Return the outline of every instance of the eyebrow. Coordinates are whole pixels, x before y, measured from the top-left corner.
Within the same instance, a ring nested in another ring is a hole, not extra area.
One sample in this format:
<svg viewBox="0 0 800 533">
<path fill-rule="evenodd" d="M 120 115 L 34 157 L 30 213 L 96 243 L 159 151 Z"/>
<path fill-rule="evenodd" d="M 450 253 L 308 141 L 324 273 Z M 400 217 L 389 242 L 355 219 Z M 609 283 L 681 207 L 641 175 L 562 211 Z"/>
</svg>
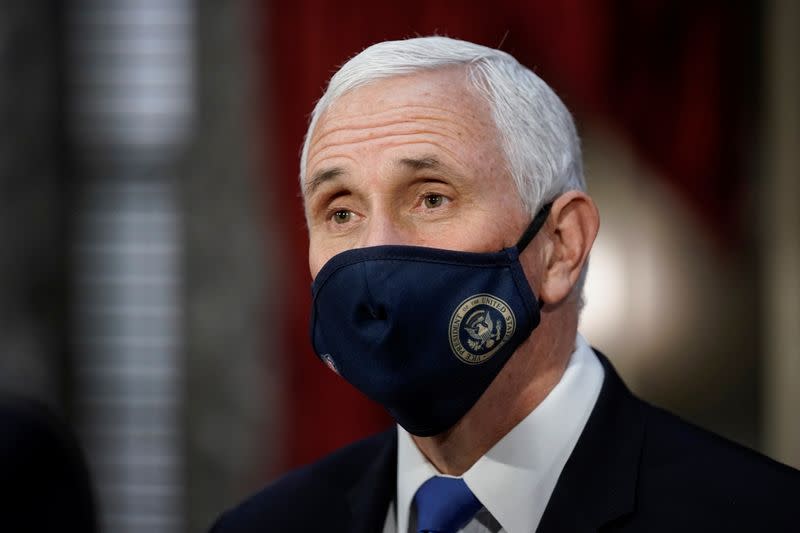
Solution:
<svg viewBox="0 0 800 533">
<path fill-rule="evenodd" d="M 403 158 L 398 161 L 399 165 L 407 167 L 413 170 L 440 170 L 444 165 L 436 156 L 424 156 L 417 158 Z"/>
<path fill-rule="evenodd" d="M 396 165 L 403 166 L 415 171 L 424 170 L 440 170 L 449 168 L 434 155 L 426 155 L 421 157 L 409 158 L 401 158 L 395 162 Z M 306 183 L 303 191 L 305 196 L 309 196 L 324 183 L 332 180 L 346 173 L 345 169 L 337 166 L 319 170 L 313 174 L 311 179 Z"/>
<path fill-rule="evenodd" d="M 332 168 L 323 169 L 314 173 L 311 179 L 306 183 L 304 193 L 307 196 L 314 192 L 319 186 L 341 175 L 345 174 L 345 170 L 341 167 L 330 167 Z"/>
</svg>

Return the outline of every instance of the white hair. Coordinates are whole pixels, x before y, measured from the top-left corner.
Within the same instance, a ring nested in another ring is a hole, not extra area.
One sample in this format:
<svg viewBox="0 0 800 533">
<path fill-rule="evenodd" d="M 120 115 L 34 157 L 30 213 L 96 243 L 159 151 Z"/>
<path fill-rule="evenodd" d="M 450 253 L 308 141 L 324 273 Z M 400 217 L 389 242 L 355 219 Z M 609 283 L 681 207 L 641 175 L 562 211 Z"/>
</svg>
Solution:
<svg viewBox="0 0 800 533">
<path fill-rule="evenodd" d="M 468 80 L 479 95 L 487 101 L 500 138 L 508 170 L 514 181 L 523 204 L 532 218 L 545 203 L 570 190 L 586 191 L 579 137 L 571 114 L 556 94 L 544 81 L 506 52 L 468 42 L 440 36 L 430 36 L 378 43 L 369 47 L 346 62 L 332 77 L 325 92 L 313 110 L 301 153 L 300 170 L 301 188 L 306 179 L 307 161 L 310 142 L 321 115 L 340 97 L 351 90 L 381 79 L 461 65 L 466 69 Z M 588 265 L 588 260 L 575 287 L 579 295 L 578 308 L 582 308 L 584 302 L 582 292 Z"/>
<path fill-rule="evenodd" d="M 544 81 L 506 52 L 468 42 L 440 36 L 432 36 L 382 42 L 371 46 L 349 60 L 332 77 L 325 92 L 313 110 L 302 150 L 300 168 L 301 184 L 306 178 L 306 167 L 310 141 L 321 115 L 342 95 L 356 88 L 377 80 L 458 65 L 465 66 L 470 84 L 488 103 L 501 140 L 508 170 L 516 184 L 521 200 L 532 217 L 544 203 L 569 190 L 585 190 L 580 143 L 571 114 L 555 93 Z"/>
</svg>

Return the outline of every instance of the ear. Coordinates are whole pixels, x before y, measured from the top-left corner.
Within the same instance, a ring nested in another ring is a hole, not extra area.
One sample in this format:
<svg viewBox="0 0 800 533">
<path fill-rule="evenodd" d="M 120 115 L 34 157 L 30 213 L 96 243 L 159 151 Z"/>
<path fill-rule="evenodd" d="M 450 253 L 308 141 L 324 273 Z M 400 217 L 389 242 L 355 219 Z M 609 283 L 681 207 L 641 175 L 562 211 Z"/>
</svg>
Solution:
<svg viewBox="0 0 800 533">
<path fill-rule="evenodd" d="M 555 199 L 544 230 L 549 240 L 542 248 L 543 267 L 540 278 L 539 297 L 547 304 L 557 304 L 568 297 L 577 283 L 599 228 L 599 214 L 596 206 L 588 195 L 579 191 L 570 191 Z"/>
</svg>

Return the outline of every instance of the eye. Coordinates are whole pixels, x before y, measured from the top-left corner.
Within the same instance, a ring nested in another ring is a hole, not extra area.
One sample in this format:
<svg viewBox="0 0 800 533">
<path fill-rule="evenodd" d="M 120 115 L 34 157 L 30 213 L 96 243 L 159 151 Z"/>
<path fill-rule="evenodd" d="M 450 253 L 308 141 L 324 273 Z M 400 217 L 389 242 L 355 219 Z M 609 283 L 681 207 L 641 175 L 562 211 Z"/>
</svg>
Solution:
<svg viewBox="0 0 800 533">
<path fill-rule="evenodd" d="M 344 224 L 352 220 L 353 215 L 352 211 L 344 209 L 341 209 L 334 211 L 331 217 L 333 221 L 337 224 Z"/>
<path fill-rule="evenodd" d="M 439 194 L 431 193 L 433 194 L 426 194 L 423 199 L 423 203 L 425 207 L 431 209 L 440 207 L 444 203 L 446 199 L 443 195 Z"/>
</svg>

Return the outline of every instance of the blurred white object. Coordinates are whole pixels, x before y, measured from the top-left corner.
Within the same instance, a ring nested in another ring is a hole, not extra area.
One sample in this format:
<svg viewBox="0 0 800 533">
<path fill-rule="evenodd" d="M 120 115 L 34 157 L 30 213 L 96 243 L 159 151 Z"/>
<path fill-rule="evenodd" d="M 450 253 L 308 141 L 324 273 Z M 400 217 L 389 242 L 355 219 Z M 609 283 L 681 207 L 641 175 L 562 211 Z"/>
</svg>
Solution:
<svg viewBox="0 0 800 533">
<path fill-rule="evenodd" d="M 88 455 L 98 497 L 103 531 L 168 533 L 184 531 L 184 363 L 181 357 L 182 289 L 181 213 L 175 196 L 176 170 L 187 142 L 193 107 L 192 9 L 188 0 L 80 0 L 71 4 L 68 12 L 70 96 L 70 126 L 78 143 L 78 172 L 83 178 L 79 197 L 74 255 L 74 323 L 77 409 L 81 417 L 81 433 Z"/>
</svg>

